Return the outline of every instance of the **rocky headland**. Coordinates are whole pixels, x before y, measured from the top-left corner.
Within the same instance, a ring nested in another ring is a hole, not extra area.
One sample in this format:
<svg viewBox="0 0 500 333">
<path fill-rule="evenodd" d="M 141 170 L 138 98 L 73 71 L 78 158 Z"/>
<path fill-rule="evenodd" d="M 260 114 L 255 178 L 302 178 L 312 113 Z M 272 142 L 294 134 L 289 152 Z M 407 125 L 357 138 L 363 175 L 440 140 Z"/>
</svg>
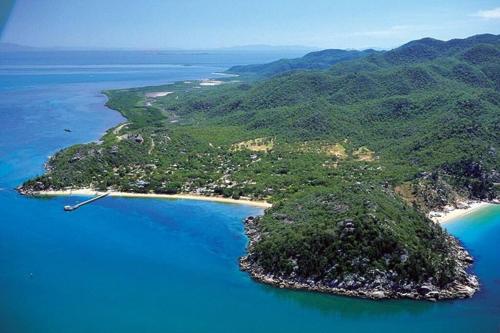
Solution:
<svg viewBox="0 0 500 333">
<path fill-rule="evenodd" d="M 405 298 L 419 300 L 435 301 L 439 300 L 467 298 L 473 296 L 480 288 L 478 280 L 476 276 L 468 272 L 473 260 L 469 253 L 461 246 L 455 238 L 449 236 L 447 240 L 454 249 L 454 257 L 451 259 L 456 261 L 455 280 L 443 287 L 436 286 L 431 279 L 420 284 L 409 281 L 398 281 L 396 272 L 373 270 L 367 277 L 353 273 L 334 280 L 308 278 L 298 276 L 293 273 L 287 276 L 279 276 L 265 271 L 259 264 L 253 249 L 256 242 L 263 236 L 259 229 L 258 224 L 259 217 L 251 216 L 244 220 L 245 232 L 249 240 L 246 255 L 240 258 L 240 268 L 250 274 L 254 280 L 281 288 L 302 290 L 373 299 L 390 299 Z"/>
</svg>

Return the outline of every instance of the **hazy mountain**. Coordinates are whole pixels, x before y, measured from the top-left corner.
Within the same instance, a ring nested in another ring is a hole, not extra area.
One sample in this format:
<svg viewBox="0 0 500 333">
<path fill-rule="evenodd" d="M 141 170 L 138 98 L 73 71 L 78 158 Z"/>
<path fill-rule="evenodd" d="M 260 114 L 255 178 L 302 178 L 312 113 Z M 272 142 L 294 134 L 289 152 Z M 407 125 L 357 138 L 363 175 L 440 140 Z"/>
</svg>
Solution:
<svg viewBox="0 0 500 333">
<path fill-rule="evenodd" d="M 8 43 L 0 42 L 0 52 L 13 52 L 32 51 L 40 51 L 41 49 L 35 47 L 31 47 L 17 44 L 13 43 Z"/>
</svg>

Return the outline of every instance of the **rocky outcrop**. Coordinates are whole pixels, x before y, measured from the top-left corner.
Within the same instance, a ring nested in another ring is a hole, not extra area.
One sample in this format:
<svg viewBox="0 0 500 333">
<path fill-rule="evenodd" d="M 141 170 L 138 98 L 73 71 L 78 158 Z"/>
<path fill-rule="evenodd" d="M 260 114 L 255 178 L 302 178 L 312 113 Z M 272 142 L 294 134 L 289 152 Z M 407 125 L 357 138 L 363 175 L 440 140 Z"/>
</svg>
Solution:
<svg viewBox="0 0 500 333">
<path fill-rule="evenodd" d="M 39 192 L 45 191 L 49 191 L 54 190 L 52 186 L 46 184 L 40 181 L 34 181 L 27 185 L 22 185 L 18 187 L 17 186 L 17 190 L 20 194 L 30 196 L 35 195 Z"/>
<path fill-rule="evenodd" d="M 446 240 L 450 243 L 453 260 L 457 263 L 455 271 L 455 280 L 443 287 L 434 286 L 432 279 L 420 284 L 408 281 L 397 281 L 395 272 L 385 272 L 378 270 L 372 270 L 365 277 L 358 274 L 349 274 L 341 279 L 329 280 L 316 280 L 312 278 L 302 278 L 292 274 L 288 276 L 279 276 L 266 271 L 260 266 L 253 250 L 256 243 L 262 236 L 258 226 L 258 219 L 251 216 L 245 220 L 245 231 L 249 239 L 247 255 L 240 258 L 240 268 L 248 273 L 257 281 L 281 288 L 297 289 L 341 295 L 374 299 L 384 299 L 407 298 L 434 301 L 448 299 L 467 298 L 473 296 L 479 289 L 478 279 L 467 271 L 473 260 L 467 251 L 451 236 Z M 352 222 L 346 221 L 346 228 L 353 228 Z"/>
<path fill-rule="evenodd" d="M 129 134 L 127 138 L 131 141 L 137 143 L 142 144 L 144 143 L 144 139 L 142 135 L 140 134 Z"/>
</svg>

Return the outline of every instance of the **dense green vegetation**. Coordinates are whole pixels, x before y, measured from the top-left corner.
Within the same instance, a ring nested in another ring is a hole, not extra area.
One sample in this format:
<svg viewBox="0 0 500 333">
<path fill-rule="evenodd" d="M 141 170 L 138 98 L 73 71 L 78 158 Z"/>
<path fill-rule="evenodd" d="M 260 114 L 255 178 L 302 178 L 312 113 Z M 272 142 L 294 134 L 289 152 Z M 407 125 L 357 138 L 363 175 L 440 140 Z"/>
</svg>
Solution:
<svg viewBox="0 0 500 333">
<path fill-rule="evenodd" d="M 440 41 L 429 39 L 414 41 L 388 52 L 355 53 L 356 59 L 340 62 L 334 57 L 335 66 L 320 70 L 330 63 L 319 56 L 307 56 L 284 66 L 240 67 L 231 70 L 275 76 L 257 81 L 225 80 L 219 87 L 200 86 L 198 82 L 107 92 L 110 106 L 128 118 L 128 125 L 109 131 L 100 142 L 73 146 L 58 153 L 49 160 L 47 174 L 25 183 L 24 188 L 35 190 L 88 187 L 139 192 L 172 193 L 184 192 L 268 200 L 275 205 L 257 222 L 262 236 L 251 250 L 255 261 L 268 273 L 302 279 L 341 280 L 353 273 L 369 278 L 375 271 L 391 272 L 393 279 L 418 283 L 431 280 L 434 285 L 443 286 L 454 280 L 455 264 L 448 234 L 423 215 L 429 210 L 464 198 L 493 199 L 498 194 L 500 134 L 500 36 L 481 35 L 462 40 Z M 162 97 L 148 97 L 148 92 L 173 92 Z M 295 68 L 309 69 L 290 72 Z"/>
<path fill-rule="evenodd" d="M 447 243 L 445 234 L 439 226 L 425 221 L 425 217 L 407 206 L 388 191 L 375 186 L 367 187 L 362 184 L 351 184 L 348 192 L 344 186 L 335 186 L 297 194 L 290 200 L 280 202 L 267 214 L 260 221 L 263 227 L 262 233 L 267 234 L 255 247 L 259 262 L 266 270 L 324 281 L 332 281 L 349 274 L 358 274 L 368 279 L 373 278 L 377 270 L 395 272 L 400 280 L 422 283 L 431 276 L 441 283 L 446 284 L 454 279 L 454 262 L 446 260 Z"/>
</svg>

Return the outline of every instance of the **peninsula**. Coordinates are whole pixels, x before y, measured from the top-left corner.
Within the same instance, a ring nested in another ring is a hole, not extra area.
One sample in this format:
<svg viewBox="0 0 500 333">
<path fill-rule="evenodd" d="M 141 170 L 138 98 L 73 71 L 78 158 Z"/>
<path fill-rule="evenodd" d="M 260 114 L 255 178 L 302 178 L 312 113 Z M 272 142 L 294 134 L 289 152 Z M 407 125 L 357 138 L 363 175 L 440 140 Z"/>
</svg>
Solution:
<svg viewBox="0 0 500 333">
<path fill-rule="evenodd" d="M 479 282 L 469 269 L 472 259 L 458 241 L 428 217 L 429 213 L 466 200 L 487 201 L 498 198 L 500 133 L 500 35 L 477 35 L 469 38 L 444 41 L 427 38 L 410 42 L 390 51 L 352 51 L 330 50 L 312 53 L 302 58 L 262 65 L 240 66 L 229 69 L 227 73 L 240 74 L 215 80 L 189 81 L 163 86 L 106 91 L 109 107 L 122 113 L 128 122 L 110 130 L 98 142 L 72 146 L 57 153 L 46 163 L 46 173 L 23 184 L 18 190 L 25 195 L 89 189 L 93 191 L 167 195 L 191 195 L 270 203 L 263 216 L 246 218 L 245 229 L 249 239 L 248 252 L 240 261 L 240 266 L 258 281 L 286 288 L 301 289 L 369 298 L 406 298 L 436 300 L 470 297 L 479 289 Z"/>
</svg>

